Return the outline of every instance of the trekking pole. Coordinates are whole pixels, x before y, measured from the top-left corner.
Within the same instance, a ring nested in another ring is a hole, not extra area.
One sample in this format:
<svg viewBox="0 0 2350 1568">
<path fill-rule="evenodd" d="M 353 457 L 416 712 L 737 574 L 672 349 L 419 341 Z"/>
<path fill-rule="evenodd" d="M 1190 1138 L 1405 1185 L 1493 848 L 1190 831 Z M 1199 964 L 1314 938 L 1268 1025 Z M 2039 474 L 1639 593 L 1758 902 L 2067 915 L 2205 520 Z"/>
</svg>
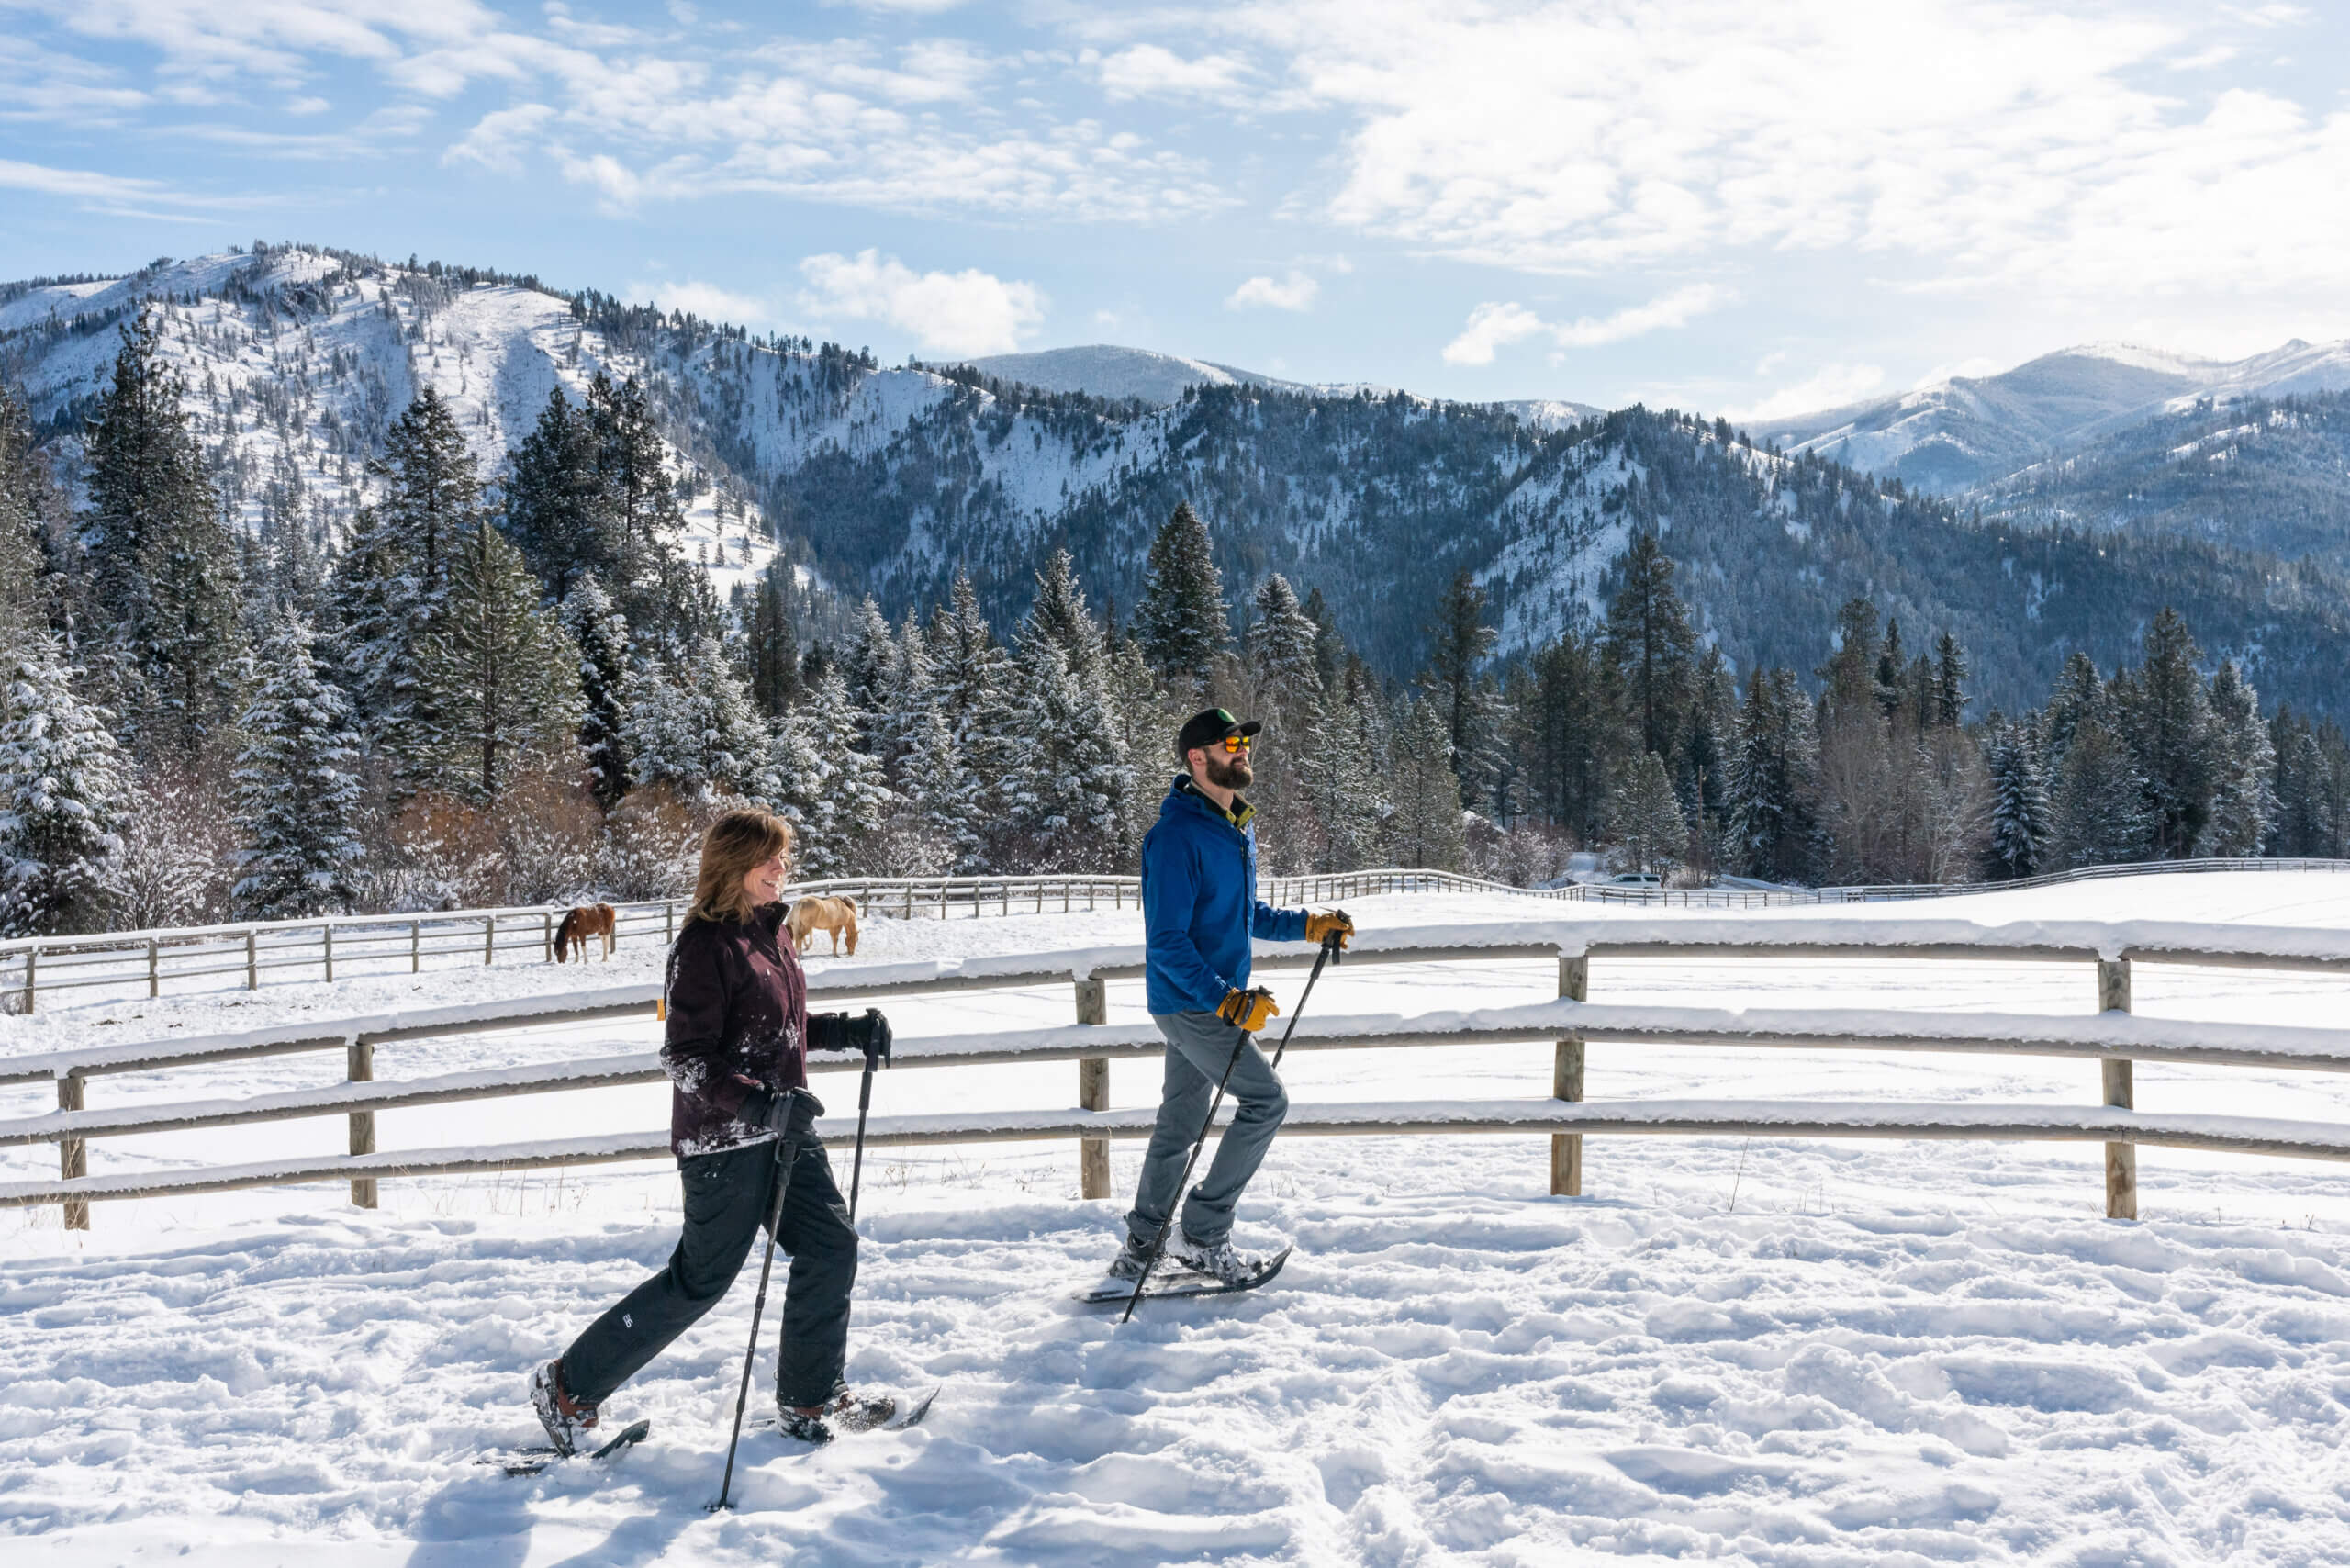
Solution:
<svg viewBox="0 0 2350 1568">
<path fill-rule="evenodd" d="M 861 1166 L 872 1084 L 878 1060 L 885 1062 L 889 1059 L 889 1047 L 886 1044 L 877 1048 L 867 1046 L 860 1085 L 857 1125 L 853 1166 L 851 1201 L 849 1210 L 850 1222 L 854 1225 L 857 1208 L 858 1193 L 861 1182 Z"/>
<path fill-rule="evenodd" d="M 777 1157 L 779 1169 L 775 1182 L 775 1193 L 767 1222 L 767 1238 L 743 1372 L 720 1497 L 710 1507 L 711 1512 L 728 1508 L 731 1482 L 754 1363 L 761 1318 L 777 1245 L 776 1238 L 798 1149 L 797 1141 L 786 1137 L 778 1137 Z"/>
<path fill-rule="evenodd" d="M 1251 1036 L 1242 1031 L 1216 1090 L 1200 1133 L 1195 1137 L 1167 1220 L 1160 1226 L 1120 1321 L 1122 1325 L 1130 1320 L 1152 1272 L 1164 1251 L 1169 1230 L 1176 1222 L 1193 1170 L 1234 1070 Z M 1277 1067 L 1317 978 L 1337 946 L 1337 933 L 1326 936 L 1272 1061 Z"/>
</svg>

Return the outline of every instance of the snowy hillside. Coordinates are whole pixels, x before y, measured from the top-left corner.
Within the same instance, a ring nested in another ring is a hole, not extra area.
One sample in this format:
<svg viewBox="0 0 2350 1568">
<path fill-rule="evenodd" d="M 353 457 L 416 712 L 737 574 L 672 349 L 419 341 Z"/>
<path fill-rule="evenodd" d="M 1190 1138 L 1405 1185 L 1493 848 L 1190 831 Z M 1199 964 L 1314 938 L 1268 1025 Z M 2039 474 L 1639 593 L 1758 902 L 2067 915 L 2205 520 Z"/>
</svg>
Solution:
<svg viewBox="0 0 2350 1568">
<path fill-rule="evenodd" d="M 987 356 L 965 362 L 986 375 L 1054 393 L 1081 393 L 1113 401 L 1132 398 L 1158 406 L 1178 401 L 1187 388 L 1197 386 L 1244 386 L 1303 389 L 1301 385 L 1235 367 L 1151 351 L 1102 344 Z"/>
<path fill-rule="evenodd" d="M 2143 1151 L 2141 1224 L 2102 1220 L 2097 1147 L 1593 1137 L 1584 1199 L 1548 1197 L 1542 1137 L 1283 1138 L 1241 1206 L 1241 1239 L 1297 1242 L 1283 1276 L 1254 1296 L 1147 1308 L 1125 1328 L 1068 1300 L 1107 1255 L 1136 1170 L 1135 1145 L 1114 1145 L 1113 1200 L 1080 1202 L 1068 1145 L 877 1150 L 865 1170 L 852 1379 L 946 1390 L 923 1429 L 801 1451 L 767 1432 L 746 1438 L 735 1513 L 710 1517 L 750 1310 L 747 1282 L 613 1399 L 609 1415 L 653 1419 L 652 1439 L 617 1465 L 517 1481 L 471 1462 L 483 1448 L 533 1439 L 526 1373 L 668 1253 L 678 1223 L 676 1176 L 663 1166 L 388 1182 L 375 1214 L 329 1186 L 98 1205 L 94 1231 L 64 1237 L 40 1210 L 0 1215 L 0 1525 L 44 1564 L 342 1562 L 364 1568 L 669 1563 L 1130 1563 L 1975 1562 L 2330 1564 L 2350 1557 L 2338 1462 L 2350 1321 L 2350 1180 L 2333 1164 Z M 2082 1061 L 1595 1045 L 1592 1097 L 2095 1103 L 2098 1076 Z M 1595 960 L 1592 1000 L 2090 1014 L 2096 989 L 2085 965 Z M 2150 917 L 2350 928 L 2350 878 L 2275 874 L 2159 877 L 1938 902 L 1935 916 L 1991 922 Z M 1293 1053 L 1282 1070 L 1299 1103 L 1547 1095 L 1551 1053 L 1533 1047 Z M 661 1126 L 666 1091 L 637 1087 L 385 1114 L 383 1147 Z M 2150 1017 L 2332 1025 L 2346 983 L 2334 976 L 2139 965 L 2135 1010 Z M 1331 970 L 1313 998 L 1315 1017 L 1546 999 L 1554 966 L 1530 961 Z M 2140 1107 L 2350 1120 L 2350 1086 L 2327 1074 L 2139 1065 Z M 874 921 L 856 965 L 934 952 L 1059 949 L 1136 938 L 1133 911 L 947 923 Z M 876 1082 L 875 1114 L 1067 1105 L 1075 1077 L 1066 1066 L 891 1070 Z M 649 1024 L 387 1045 L 378 1078 L 647 1047 Z M 100 1142 L 98 1170 L 340 1148 L 331 1120 Z M 1069 1022 L 1067 987 L 894 1001 L 900 1034 L 992 1031 Z M 289 1057 L 95 1085 L 92 1103 L 266 1092 L 339 1077 L 340 1061 Z M 141 1002 L 10 1023 L 0 1053 L 202 1018 Z M 1366 932 L 1526 917 L 1526 900 L 1422 897 L 1358 904 Z M 504 971 L 456 971 L 271 994 L 270 1014 L 328 1015 L 397 982 L 455 1002 Z M 1155 1063 L 1113 1066 L 1113 1107 L 1153 1103 Z M 1760 913 L 1772 924 L 1868 920 L 1871 910 Z M 1139 985 L 1112 983 L 1110 1023 L 1141 1021 Z M 48 1148 L 0 1150 L 11 1176 L 53 1169 Z M 561 980 L 599 984 L 650 961 L 640 955 Z M 38 1112 L 46 1097 L 17 1088 L 0 1114 Z M 837 1073 L 818 1082 L 836 1112 L 855 1098 Z"/>
<path fill-rule="evenodd" d="M 2050 353 L 1995 376 L 1950 378 L 1890 398 L 1769 422 L 1751 432 L 1792 450 L 1814 452 L 1868 472 L 1946 492 L 1992 483 L 2042 460 L 2067 455 L 2096 438 L 2203 398 L 2272 397 L 2350 388 L 2350 341 L 2314 345 L 2295 340 L 2242 361 L 2218 361 L 2119 343 L 2094 343 Z"/>
</svg>

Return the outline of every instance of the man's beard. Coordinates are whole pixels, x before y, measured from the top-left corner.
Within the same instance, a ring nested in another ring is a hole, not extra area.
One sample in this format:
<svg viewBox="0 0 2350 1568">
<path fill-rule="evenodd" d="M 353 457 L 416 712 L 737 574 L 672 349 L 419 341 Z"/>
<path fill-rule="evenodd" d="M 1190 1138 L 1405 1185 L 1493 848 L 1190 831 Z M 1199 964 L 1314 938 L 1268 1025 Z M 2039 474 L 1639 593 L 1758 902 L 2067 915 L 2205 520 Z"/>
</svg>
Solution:
<svg viewBox="0 0 2350 1568">
<path fill-rule="evenodd" d="M 1237 790 L 1253 784 L 1253 772 L 1247 754 L 1236 754 L 1227 757 L 1210 753 L 1206 757 L 1204 771 L 1207 781 L 1220 789 Z"/>
</svg>

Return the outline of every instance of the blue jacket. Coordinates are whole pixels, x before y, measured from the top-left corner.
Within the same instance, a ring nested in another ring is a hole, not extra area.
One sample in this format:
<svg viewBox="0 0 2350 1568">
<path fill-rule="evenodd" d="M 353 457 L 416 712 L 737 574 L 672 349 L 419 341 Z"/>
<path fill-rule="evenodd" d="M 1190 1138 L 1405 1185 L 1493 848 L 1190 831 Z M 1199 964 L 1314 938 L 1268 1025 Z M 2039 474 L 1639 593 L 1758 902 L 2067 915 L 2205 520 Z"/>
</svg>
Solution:
<svg viewBox="0 0 2350 1568">
<path fill-rule="evenodd" d="M 1141 860 L 1141 884 L 1146 924 L 1147 1009 L 1154 1014 L 1215 1010 L 1230 990 L 1247 988 L 1251 968 L 1251 935 L 1273 941 L 1303 940 L 1307 912 L 1274 909 L 1256 898 L 1256 843 L 1249 809 L 1243 802 L 1237 820 L 1192 788 L 1189 777 L 1181 777 L 1165 798 L 1158 821 L 1144 838 Z"/>
</svg>

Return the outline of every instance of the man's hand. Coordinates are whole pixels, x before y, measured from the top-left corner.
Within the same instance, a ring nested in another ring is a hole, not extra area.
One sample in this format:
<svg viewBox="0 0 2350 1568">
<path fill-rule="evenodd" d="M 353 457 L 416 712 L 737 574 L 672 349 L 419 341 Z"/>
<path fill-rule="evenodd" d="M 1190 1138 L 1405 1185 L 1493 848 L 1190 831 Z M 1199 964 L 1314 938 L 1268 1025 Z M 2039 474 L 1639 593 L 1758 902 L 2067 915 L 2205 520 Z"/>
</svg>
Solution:
<svg viewBox="0 0 2350 1568">
<path fill-rule="evenodd" d="M 1219 1017 L 1245 1031 L 1253 1033 L 1261 1030 L 1269 1019 L 1280 1011 L 1272 994 L 1269 990 L 1260 987 L 1244 991 L 1235 989 L 1229 991 L 1217 1010 Z"/>
<path fill-rule="evenodd" d="M 1335 933 L 1339 948 L 1345 948 L 1355 932 L 1355 926 L 1349 915 L 1342 910 L 1311 913 L 1306 917 L 1305 936 L 1308 941 L 1320 944 Z"/>
<path fill-rule="evenodd" d="M 814 1120 L 824 1114 L 824 1107 L 820 1100 L 806 1089 L 794 1087 L 774 1095 L 764 1121 L 766 1127 L 788 1142 L 803 1143 L 809 1137 Z"/>
</svg>

